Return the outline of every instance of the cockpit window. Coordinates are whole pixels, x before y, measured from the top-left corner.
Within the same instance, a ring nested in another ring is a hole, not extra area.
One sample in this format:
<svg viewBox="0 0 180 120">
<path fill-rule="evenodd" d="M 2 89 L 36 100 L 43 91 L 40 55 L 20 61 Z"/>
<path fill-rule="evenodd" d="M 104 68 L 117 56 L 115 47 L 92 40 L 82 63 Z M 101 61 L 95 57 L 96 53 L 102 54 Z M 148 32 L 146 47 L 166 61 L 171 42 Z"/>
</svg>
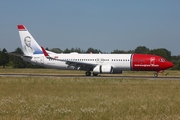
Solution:
<svg viewBox="0 0 180 120">
<path fill-rule="evenodd" d="M 160 62 L 165 62 L 165 59 L 160 59 Z"/>
</svg>

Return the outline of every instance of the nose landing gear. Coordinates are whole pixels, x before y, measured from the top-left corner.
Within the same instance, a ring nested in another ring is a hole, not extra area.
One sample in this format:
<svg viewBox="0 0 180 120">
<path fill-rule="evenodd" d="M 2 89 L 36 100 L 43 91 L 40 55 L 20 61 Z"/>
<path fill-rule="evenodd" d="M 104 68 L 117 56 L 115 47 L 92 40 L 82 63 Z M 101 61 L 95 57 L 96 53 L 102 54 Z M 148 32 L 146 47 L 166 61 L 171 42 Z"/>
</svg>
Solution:
<svg viewBox="0 0 180 120">
<path fill-rule="evenodd" d="M 163 70 L 158 70 L 160 71 L 156 71 L 154 74 L 154 77 L 158 77 L 158 73 L 163 73 L 165 71 Z"/>
<path fill-rule="evenodd" d="M 154 77 L 158 77 L 158 72 L 156 72 L 155 74 L 154 72 Z"/>
</svg>

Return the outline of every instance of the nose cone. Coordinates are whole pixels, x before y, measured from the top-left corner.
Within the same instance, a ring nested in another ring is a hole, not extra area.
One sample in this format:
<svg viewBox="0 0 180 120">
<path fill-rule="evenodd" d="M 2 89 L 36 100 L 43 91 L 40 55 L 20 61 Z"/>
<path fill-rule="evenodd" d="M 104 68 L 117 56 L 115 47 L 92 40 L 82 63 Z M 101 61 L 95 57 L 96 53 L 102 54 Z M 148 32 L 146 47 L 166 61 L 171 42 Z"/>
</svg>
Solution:
<svg viewBox="0 0 180 120">
<path fill-rule="evenodd" d="M 168 61 L 167 62 L 166 66 L 167 68 L 166 69 L 173 67 L 174 65 L 172 62 Z"/>
<path fill-rule="evenodd" d="M 166 60 L 165 62 L 161 62 L 160 67 L 161 70 L 165 70 L 170 68 L 174 66 L 175 65 L 171 62 Z"/>
</svg>

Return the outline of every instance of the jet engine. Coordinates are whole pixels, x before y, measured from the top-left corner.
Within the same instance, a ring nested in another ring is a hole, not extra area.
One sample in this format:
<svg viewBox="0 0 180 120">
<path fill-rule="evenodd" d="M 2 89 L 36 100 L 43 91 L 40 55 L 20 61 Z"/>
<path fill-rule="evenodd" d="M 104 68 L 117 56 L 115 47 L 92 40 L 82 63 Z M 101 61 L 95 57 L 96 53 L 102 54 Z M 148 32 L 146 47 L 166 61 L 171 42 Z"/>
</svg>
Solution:
<svg viewBox="0 0 180 120">
<path fill-rule="evenodd" d="M 93 69 L 93 73 L 99 74 L 99 73 L 103 74 L 102 73 L 106 74 L 109 73 L 113 73 L 113 67 L 109 65 L 98 65 Z"/>
</svg>

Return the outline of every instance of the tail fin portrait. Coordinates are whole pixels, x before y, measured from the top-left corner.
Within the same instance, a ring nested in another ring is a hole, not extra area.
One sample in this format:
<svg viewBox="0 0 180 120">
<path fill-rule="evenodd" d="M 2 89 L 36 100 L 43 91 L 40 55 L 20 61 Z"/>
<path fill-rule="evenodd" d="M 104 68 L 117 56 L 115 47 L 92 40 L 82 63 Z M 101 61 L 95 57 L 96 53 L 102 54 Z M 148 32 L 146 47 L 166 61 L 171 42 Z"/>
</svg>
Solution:
<svg viewBox="0 0 180 120">
<path fill-rule="evenodd" d="M 25 56 L 30 56 L 34 54 L 43 54 L 42 50 L 38 43 L 37 43 L 33 37 L 25 27 L 24 25 L 18 25 L 18 29 L 21 41 L 22 47 L 23 52 Z"/>
</svg>

